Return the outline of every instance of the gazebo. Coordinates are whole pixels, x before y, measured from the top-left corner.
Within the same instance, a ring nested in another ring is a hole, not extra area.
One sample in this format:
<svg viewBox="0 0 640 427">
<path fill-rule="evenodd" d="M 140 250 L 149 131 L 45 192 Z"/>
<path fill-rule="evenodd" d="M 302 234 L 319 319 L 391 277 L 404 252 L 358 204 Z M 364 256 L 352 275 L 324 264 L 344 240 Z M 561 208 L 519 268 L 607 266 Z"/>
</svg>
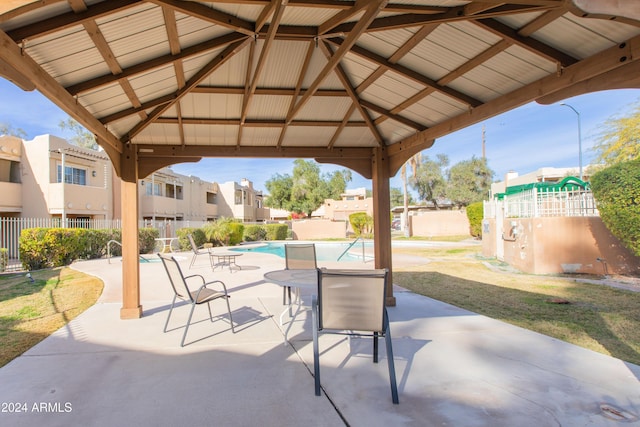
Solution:
<svg viewBox="0 0 640 427">
<path fill-rule="evenodd" d="M 392 269 L 389 210 L 389 180 L 410 157 L 431 146 L 437 138 L 534 100 L 547 105 L 574 95 L 606 89 L 640 87 L 640 3 L 631 0 L 224 0 L 215 2 L 170 0 L 5 0 L 0 5 L 0 75 L 26 90 L 38 90 L 96 135 L 122 181 L 123 231 L 123 292 L 122 319 L 142 317 L 138 255 L 138 179 L 162 167 L 183 162 L 195 162 L 204 157 L 306 158 L 347 167 L 373 181 L 375 249 L 375 267 Z M 386 304 L 396 304 L 389 285 Z"/>
</svg>

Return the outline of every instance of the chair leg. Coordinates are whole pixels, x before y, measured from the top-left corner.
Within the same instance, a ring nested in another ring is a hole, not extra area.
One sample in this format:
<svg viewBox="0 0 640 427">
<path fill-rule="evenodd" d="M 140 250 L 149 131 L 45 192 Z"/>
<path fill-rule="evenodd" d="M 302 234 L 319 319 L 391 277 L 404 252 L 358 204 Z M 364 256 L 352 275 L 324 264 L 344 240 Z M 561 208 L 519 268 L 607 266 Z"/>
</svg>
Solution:
<svg viewBox="0 0 640 427">
<path fill-rule="evenodd" d="M 321 396 L 320 379 L 319 353 L 318 326 L 318 316 L 317 309 L 318 311 L 317 297 L 314 295 L 312 298 L 312 324 L 313 346 L 314 368 L 315 390 L 315 396 Z"/>
<path fill-rule="evenodd" d="M 193 268 L 192 267 L 194 264 L 197 257 L 197 255 L 198 254 L 194 253 L 191 260 L 189 268 Z"/>
<path fill-rule="evenodd" d="M 211 322 L 214 322 L 212 314 L 211 307 L 210 305 L 211 301 L 208 301 L 207 304 Z"/>
<path fill-rule="evenodd" d="M 166 334 L 170 317 L 176 301 L 177 297 L 177 296 L 174 295 L 174 296 L 166 322 L 165 321 L 164 331 Z"/>
<path fill-rule="evenodd" d="M 188 320 L 186 324 L 184 333 L 182 339 L 181 343 L 181 347 L 184 347 L 184 344 L 188 330 L 196 304 L 194 303 L 192 303 L 192 307 L 189 315 Z"/>
<path fill-rule="evenodd" d="M 387 313 L 385 308 L 384 316 L 385 330 L 386 328 L 385 336 L 386 348 L 390 381 L 392 397 L 393 404 L 398 404 L 399 402 L 395 370 L 393 352 L 392 345 L 392 341 Z"/>
<path fill-rule="evenodd" d="M 226 296 L 225 298 L 228 310 L 232 333 L 235 333 L 235 331 L 232 316 L 229 301 L 229 296 Z"/>
<path fill-rule="evenodd" d="M 379 334 L 378 332 L 374 332 L 373 341 L 373 361 L 374 363 L 378 363 L 378 342 Z"/>
</svg>

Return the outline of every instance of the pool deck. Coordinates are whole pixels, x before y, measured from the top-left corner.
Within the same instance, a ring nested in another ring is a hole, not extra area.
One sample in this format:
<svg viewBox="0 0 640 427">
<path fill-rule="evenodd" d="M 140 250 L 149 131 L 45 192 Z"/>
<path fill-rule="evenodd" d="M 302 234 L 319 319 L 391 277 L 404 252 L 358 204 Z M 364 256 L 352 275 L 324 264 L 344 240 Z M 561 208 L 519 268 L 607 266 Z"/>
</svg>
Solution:
<svg viewBox="0 0 640 427">
<path fill-rule="evenodd" d="M 290 345 L 283 345 L 283 330 L 278 321 L 282 309 L 282 288 L 263 279 L 264 272 L 284 268 L 284 260 L 269 254 L 247 253 L 237 260 L 242 270 L 211 272 L 208 258 L 201 256 L 189 270 L 190 252 L 176 255 L 186 272 L 222 280 L 228 285 L 236 334 L 231 333 L 224 303 L 212 304 L 216 321 L 209 322 L 205 308 L 197 307 L 184 349 L 179 344 L 188 310 L 184 305 L 175 309 L 168 334 L 162 332 L 172 295 L 161 263 L 140 264 L 142 319 L 120 320 L 122 282 L 121 263 L 118 259 L 77 262 L 71 267 L 103 279 L 105 288 L 98 302 L 71 322 L 16 359 L 0 369 L 0 401 L 6 410 L 24 404 L 25 412 L 0 411 L 0 426 L 103 426 L 126 425 L 149 426 L 405 426 L 520 427 L 561 426 L 640 426 L 640 367 L 397 288 L 397 306 L 389 308 L 400 399 L 400 405 L 392 405 L 385 352 L 381 345 L 381 363 L 371 364 L 371 341 L 333 336 L 320 336 L 323 396 L 314 396 L 313 363 L 309 312 L 303 311 L 294 321 L 289 335 Z M 400 269 L 426 262 L 423 258 L 394 256 L 394 267 Z M 327 267 L 372 268 L 370 263 L 318 263 Z"/>
</svg>

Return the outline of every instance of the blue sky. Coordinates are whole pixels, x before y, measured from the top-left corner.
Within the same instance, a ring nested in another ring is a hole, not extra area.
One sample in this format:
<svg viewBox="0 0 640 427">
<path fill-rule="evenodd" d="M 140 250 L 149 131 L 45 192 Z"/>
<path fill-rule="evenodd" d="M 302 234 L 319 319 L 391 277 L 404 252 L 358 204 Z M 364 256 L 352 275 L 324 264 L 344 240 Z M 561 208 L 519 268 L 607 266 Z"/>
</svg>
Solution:
<svg viewBox="0 0 640 427">
<path fill-rule="evenodd" d="M 432 148 L 422 153 L 434 159 L 437 154 L 448 154 L 451 166 L 458 162 L 482 155 L 482 129 L 485 129 L 486 154 L 489 165 L 495 173 L 494 180 L 502 180 L 507 172 L 512 170 L 522 174 L 530 172 L 542 167 L 570 167 L 578 169 L 578 116 L 569 108 L 556 104 L 545 106 L 531 103 L 438 139 Z M 0 77 L 0 122 L 25 131 L 28 139 L 44 134 L 51 134 L 66 138 L 72 136 L 60 131 L 59 122 L 68 118 L 67 114 L 38 92 L 25 92 L 4 79 Z M 266 191 L 264 183 L 276 174 L 292 174 L 293 159 L 204 159 L 198 163 L 186 163 L 173 166 L 173 170 L 181 174 L 194 175 L 206 180 L 219 182 L 238 181 L 245 177 L 253 182 L 256 189 Z M 610 118 L 628 114 L 635 103 L 640 102 L 640 89 L 601 92 L 574 97 L 563 101 L 575 108 L 580 113 L 582 136 L 583 166 L 589 164 L 593 157 L 592 148 L 605 121 Z M 354 172 L 349 188 L 366 187 L 371 189 L 371 182 Z M 323 164 L 321 168 L 323 172 L 330 172 L 343 167 Z M 400 173 L 390 181 L 392 187 L 401 187 Z"/>
</svg>

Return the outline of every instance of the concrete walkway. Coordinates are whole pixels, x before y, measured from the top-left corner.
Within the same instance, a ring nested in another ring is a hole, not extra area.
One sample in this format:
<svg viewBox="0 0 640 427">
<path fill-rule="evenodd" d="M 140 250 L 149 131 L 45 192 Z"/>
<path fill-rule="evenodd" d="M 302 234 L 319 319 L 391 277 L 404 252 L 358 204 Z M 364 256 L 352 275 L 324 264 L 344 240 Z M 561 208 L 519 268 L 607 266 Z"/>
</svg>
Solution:
<svg viewBox="0 0 640 427">
<path fill-rule="evenodd" d="M 121 294 L 121 262 L 101 260 L 74 263 L 73 268 L 102 278 L 106 287 L 97 304 L 32 349 L 0 369 L 0 426 L 340 426 L 563 426 L 640 426 L 640 367 L 399 289 L 395 290 L 398 305 L 389 309 L 400 398 L 400 405 L 392 405 L 384 348 L 382 344 L 380 364 L 371 362 L 371 340 L 325 335 L 320 339 L 323 395 L 315 397 L 309 312 L 297 316 L 289 334 L 291 345 L 283 345 L 283 332 L 277 319 L 282 311 L 282 288 L 263 280 L 264 272 L 284 268 L 284 260 L 269 254 L 248 253 L 237 259 L 243 270 L 211 272 L 206 258 L 201 256 L 189 271 L 190 253 L 178 254 L 185 271 L 223 280 L 229 288 L 236 333 L 230 331 L 225 305 L 218 300 L 212 305 L 219 318 L 211 324 L 204 307 L 197 307 L 184 349 L 179 346 L 188 309 L 185 305 L 174 311 L 168 334 L 162 332 L 172 295 L 161 263 L 141 264 L 141 289 L 144 317 L 137 320 L 120 320 Z M 395 268 L 420 261 L 393 257 Z M 352 267 L 371 268 L 371 264 L 356 263 Z M 320 266 L 333 267 L 338 265 L 320 262 Z"/>
</svg>

